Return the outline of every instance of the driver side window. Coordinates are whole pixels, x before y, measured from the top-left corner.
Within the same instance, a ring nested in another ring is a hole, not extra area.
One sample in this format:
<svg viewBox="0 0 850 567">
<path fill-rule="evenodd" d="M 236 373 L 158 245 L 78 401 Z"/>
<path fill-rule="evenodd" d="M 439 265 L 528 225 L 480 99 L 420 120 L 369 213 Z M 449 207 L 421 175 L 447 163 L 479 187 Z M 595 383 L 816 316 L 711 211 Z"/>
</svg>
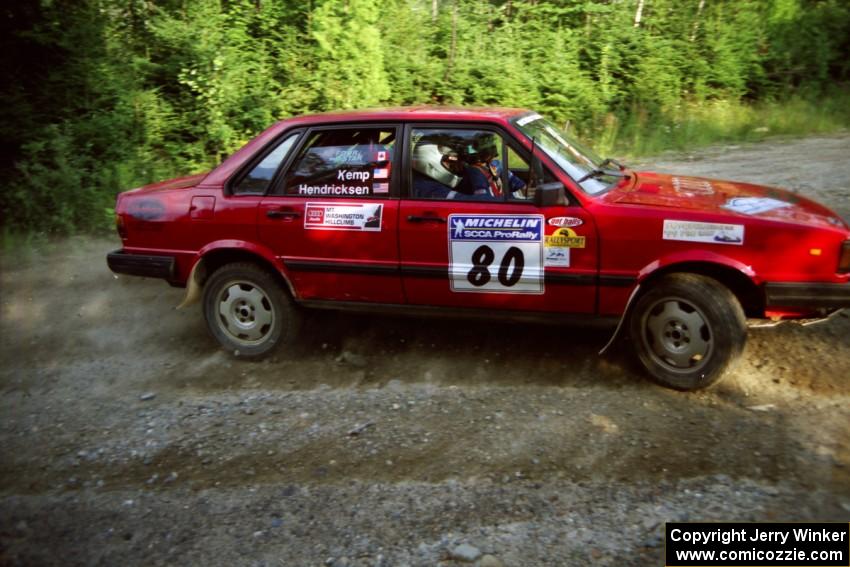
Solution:
<svg viewBox="0 0 850 567">
<path fill-rule="evenodd" d="M 409 172 L 410 196 L 415 199 L 488 201 L 503 201 L 506 195 L 503 179 L 502 155 L 504 146 L 501 136 L 489 130 L 450 128 L 413 128 L 410 142 L 411 167 Z"/>
</svg>

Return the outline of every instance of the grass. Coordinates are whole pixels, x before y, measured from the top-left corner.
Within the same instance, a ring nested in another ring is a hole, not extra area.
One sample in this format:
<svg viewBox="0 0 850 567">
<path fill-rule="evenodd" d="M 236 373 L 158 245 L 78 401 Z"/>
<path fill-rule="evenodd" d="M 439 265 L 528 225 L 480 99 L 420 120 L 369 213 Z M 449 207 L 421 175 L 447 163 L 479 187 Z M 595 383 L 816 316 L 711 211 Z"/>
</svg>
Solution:
<svg viewBox="0 0 850 567">
<path fill-rule="evenodd" d="M 719 143 L 742 142 L 753 142 L 776 136 L 798 137 L 838 132 L 850 128 L 850 92 L 840 91 L 831 95 L 815 100 L 798 97 L 779 102 L 749 103 L 723 100 L 700 103 L 683 104 L 671 111 L 655 115 L 638 108 L 622 119 L 608 115 L 597 131 L 595 146 L 601 155 L 615 155 L 630 158 L 657 154 L 667 151 L 686 151 Z"/>
</svg>

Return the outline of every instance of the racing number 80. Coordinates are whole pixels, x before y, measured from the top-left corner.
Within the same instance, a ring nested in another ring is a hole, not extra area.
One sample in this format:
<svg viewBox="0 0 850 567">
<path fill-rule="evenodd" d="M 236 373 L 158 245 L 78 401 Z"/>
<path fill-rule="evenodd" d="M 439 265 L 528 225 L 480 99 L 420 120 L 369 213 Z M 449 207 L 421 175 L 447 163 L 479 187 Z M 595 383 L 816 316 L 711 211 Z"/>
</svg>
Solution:
<svg viewBox="0 0 850 567">
<path fill-rule="evenodd" d="M 525 264 L 525 260 L 522 250 L 515 246 L 511 246 L 505 253 L 499 265 L 497 276 L 499 283 L 506 287 L 513 287 L 521 278 Z M 488 267 L 495 261 L 495 254 L 491 246 L 481 245 L 472 254 L 472 268 L 467 274 L 467 279 L 473 286 L 480 287 L 486 285 L 492 277 Z"/>
</svg>

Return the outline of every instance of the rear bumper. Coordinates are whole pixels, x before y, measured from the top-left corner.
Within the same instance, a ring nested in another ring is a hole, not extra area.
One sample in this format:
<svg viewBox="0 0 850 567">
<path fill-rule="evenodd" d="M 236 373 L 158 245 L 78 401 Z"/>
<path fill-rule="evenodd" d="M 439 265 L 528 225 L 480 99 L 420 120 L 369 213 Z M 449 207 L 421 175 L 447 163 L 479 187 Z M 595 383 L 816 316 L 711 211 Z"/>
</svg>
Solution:
<svg viewBox="0 0 850 567">
<path fill-rule="evenodd" d="M 134 254 L 129 254 L 119 250 L 107 254 L 107 263 L 110 270 L 117 274 L 121 274 L 164 279 L 172 282 L 175 278 L 175 257 Z"/>
<path fill-rule="evenodd" d="M 765 302 L 767 307 L 806 308 L 819 309 L 826 308 L 830 309 L 846 308 L 850 307 L 850 283 L 844 284 L 809 283 L 766 283 L 765 288 Z"/>
</svg>

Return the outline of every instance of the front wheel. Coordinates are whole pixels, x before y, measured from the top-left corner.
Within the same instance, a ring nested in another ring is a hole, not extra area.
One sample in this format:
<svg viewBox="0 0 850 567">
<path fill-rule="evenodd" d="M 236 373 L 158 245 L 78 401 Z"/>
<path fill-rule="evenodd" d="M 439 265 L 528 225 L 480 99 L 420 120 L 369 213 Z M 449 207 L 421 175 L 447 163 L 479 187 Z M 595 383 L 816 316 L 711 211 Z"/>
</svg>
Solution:
<svg viewBox="0 0 850 567">
<path fill-rule="evenodd" d="M 651 376 L 662 385 L 680 390 L 695 390 L 707 387 L 719 381 L 742 351 L 746 340 L 746 322 L 742 307 L 732 292 L 714 279 L 694 274 L 682 274 L 664 276 L 647 292 L 639 298 L 630 317 L 630 333 L 638 359 Z"/>
<path fill-rule="evenodd" d="M 203 306 L 205 317 L 209 331 L 225 348 L 240 356 L 258 358 L 267 354 L 282 343 L 293 340 L 297 332 L 298 314 L 285 291 L 270 273 L 251 263 L 233 263 L 225 266 L 214 272 L 205 285 Z"/>
</svg>

